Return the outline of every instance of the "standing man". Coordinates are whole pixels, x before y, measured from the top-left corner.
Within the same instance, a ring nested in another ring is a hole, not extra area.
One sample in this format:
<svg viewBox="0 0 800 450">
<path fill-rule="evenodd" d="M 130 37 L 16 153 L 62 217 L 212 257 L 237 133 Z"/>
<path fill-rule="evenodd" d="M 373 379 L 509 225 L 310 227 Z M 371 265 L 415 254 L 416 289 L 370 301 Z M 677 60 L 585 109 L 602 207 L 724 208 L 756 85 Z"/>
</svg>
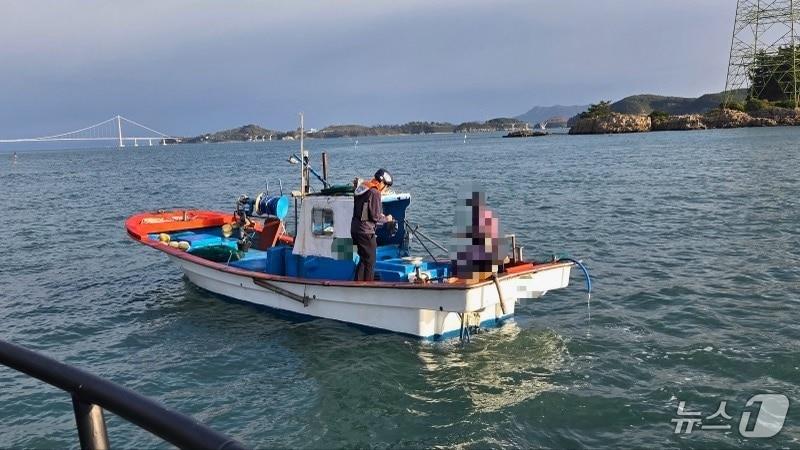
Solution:
<svg viewBox="0 0 800 450">
<path fill-rule="evenodd" d="M 357 252 L 359 256 L 359 262 L 356 268 L 355 281 L 373 281 L 376 258 L 377 242 L 375 231 L 376 226 L 393 220 L 392 215 L 383 215 L 381 193 L 394 183 L 391 174 L 384 169 L 379 169 L 375 174 L 373 179 L 362 183 L 355 189 L 353 214 L 351 222 L 351 235 L 353 242 L 357 247 Z"/>
</svg>

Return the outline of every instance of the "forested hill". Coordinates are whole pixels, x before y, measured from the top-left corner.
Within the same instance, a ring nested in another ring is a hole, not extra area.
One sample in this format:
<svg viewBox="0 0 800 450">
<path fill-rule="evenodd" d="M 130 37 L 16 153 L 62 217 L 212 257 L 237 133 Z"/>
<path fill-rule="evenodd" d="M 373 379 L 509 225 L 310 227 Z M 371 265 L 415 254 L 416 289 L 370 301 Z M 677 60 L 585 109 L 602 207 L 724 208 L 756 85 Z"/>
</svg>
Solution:
<svg viewBox="0 0 800 450">
<path fill-rule="evenodd" d="M 523 122 L 526 122 L 532 125 L 558 117 L 570 117 L 584 111 L 588 108 L 588 105 L 573 105 L 571 106 L 555 105 L 553 106 L 535 106 L 525 113 L 515 117 L 517 119 Z"/>
<path fill-rule="evenodd" d="M 611 104 L 612 111 L 625 114 L 649 114 L 654 111 L 662 112 L 674 115 L 685 114 L 702 114 L 718 107 L 724 101 L 724 93 L 718 93 L 706 94 L 696 98 L 662 96 L 647 94 L 629 96 Z M 745 95 L 745 91 L 736 91 L 734 95 L 738 99 L 743 99 Z"/>
<path fill-rule="evenodd" d="M 352 124 L 350 125 L 331 125 L 312 133 L 308 133 L 308 137 L 323 138 L 350 137 L 391 135 L 414 134 L 447 133 L 453 132 L 455 125 L 447 122 L 410 122 L 402 125 L 382 125 L 368 126 Z"/>
<path fill-rule="evenodd" d="M 527 124 L 514 118 L 496 118 L 481 122 L 465 122 L 457 125 L 447 122 L 410 122 L 400 125 L 381 125 L 367 126 L 354 124 L 350 125 L 333 125 L 317 130 L 306 130 L 305 138 L 331 138 L 369 136 L 410 135 L 440 133 L 462 133 L 508 131 L 514 129 L 524 128 Z M 299 130 L 291 130 L 283 132 L 267 129 L 252 124 L 240 127 L 182 139 L 183 143 L 210 143 L 240 141 L 257 141 L 291 139 L 299 139 Z"/>
<path fill-rule="evenodd" d="M 209 133 L 183 140 L 186 143 L 200 143 L 205 142 L 212 143 L 219 142 L 242 141 L 267 140 L 279 138 L 287 134 L 276 131 L 263 128 L 257 125 L 250 124 L 237 128 L 220 131 L 213 133 Z"/>
<path fill-rule="evenodd" d="M 400 125 L 377 125 L 373 126 L 353 125 L 334 125 L 326 127 L 314 133 L 309 133 L 308 137 L 324 138 L 370 136 L 412 134 L 485 132 L 504 131 L 525 126 L 524 122 L 511 118 L 496 118 L 481 122 L 465 122 L 457 125 L 447 122 L 411 122 Z"/>
</svg>

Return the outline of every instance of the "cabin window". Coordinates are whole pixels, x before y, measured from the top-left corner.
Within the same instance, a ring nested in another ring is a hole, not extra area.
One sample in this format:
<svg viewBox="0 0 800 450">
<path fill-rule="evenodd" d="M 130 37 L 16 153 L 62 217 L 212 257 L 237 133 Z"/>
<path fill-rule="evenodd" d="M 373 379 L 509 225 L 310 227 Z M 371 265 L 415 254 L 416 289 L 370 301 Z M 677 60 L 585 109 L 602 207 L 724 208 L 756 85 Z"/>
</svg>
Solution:
<svg viewBox="0 0 800 450">
<path fill-rule="evenodd" d="M 334 232 L 333 210 L 328 208 L 312 208 L 312 234 L 316 236 L 333 236 Z"/>
</svg>

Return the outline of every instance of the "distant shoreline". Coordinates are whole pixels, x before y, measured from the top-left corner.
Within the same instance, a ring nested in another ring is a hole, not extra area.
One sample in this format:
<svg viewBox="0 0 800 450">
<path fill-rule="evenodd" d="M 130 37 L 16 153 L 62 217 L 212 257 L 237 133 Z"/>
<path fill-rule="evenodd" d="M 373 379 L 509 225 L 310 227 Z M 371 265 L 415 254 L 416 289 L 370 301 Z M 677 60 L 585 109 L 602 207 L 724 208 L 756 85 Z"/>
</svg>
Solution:
<svg viewBox="0 0 800 450">
<path fill-rule="evenodd" d="M 318 130 L 312 129 L 306 130 L 303 136 L 308 139 L 347 138 L 358 138 L 370 136 L 388 136 L 446 134 L 467 134 L 489 132 L 508 132 L 531 128 L 531 124 L 518 119 L 510 118 L 496 118 L 483 122 L 465 122 L 457 125 L 446 122 L 410 122 L 399 125 L 376 125 L 372 126 L 356 125 L 332 125 Z M 182 138 L 181 143 L 257 142 L 277 140 L 296 140 L 300 138 L 300 130 L 294 130 L 283 132 L 267 129 L 253 124 L 237 128 L 208 133 L 193 137 Z M 566 118 L 562 121 L 554 121 L 551 125 L 566 125 Z"/>
</svg>

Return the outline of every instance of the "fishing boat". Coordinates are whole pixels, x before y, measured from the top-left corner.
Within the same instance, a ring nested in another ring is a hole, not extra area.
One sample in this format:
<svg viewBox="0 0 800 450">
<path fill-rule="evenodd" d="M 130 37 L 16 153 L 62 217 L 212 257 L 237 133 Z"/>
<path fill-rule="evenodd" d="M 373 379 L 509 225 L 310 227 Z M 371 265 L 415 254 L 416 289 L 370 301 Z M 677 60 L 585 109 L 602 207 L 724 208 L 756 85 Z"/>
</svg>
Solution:
<svg viewBox="0 0 800 450">
<path fill-rule="evenodd" d="M 323 177 L 308 164 L 308 153 L 301 144 L 301 158 L 293 154 L 289 162 L 301 163 L 300 190 L 289 195 L 262 193 L 254 197 L 240 196 L 232 212 L 193 209 L 146 212 L 133 215 L 126 222 L 127 234 L 137 242 L 164 253 L 181 268 L 189 281 L 202 288 L 225 297 L 291 313 L 329 319 L 434 340 L 468 335 L 479 329 L 495 327 L 512 317 L 519 300 L 539 298 L 549 291 L 568 286 L 572 268 L 578 264 L 589 277 L 581 263 L 569 258 L 537 263 L 525 260 L 512 235 L 509 255 L 499 259 L 490 273 L 468 277 L 459 272 L 457 262 L 437 257 L 427 245 L 439 245 L 405 219 L 411 200 L 411 193 L 383 193 L 382 198 L 384 213 L 393 215 L 395 227 L 381 227 L 376 232 L 378 244 L 375 281 L 353 281 L 358 256 L 354 251 L 350 230 L 354 199 L 354 184 L 333 186 L 327 182 L 326 159 L 323 154 Z M 411 255 L 411 241 L 416 238 L 428 253 L 426 257 Z M 294 199 L 295 231 L 289 234 L 285 223 Z M 311 192 L 309 181 L 312 174 L 324 185 L 318 192 Z"/>
<path fill-rule="evenodd" d="M 507 138 L 514 138 L 535 137 L 545 136 L 550 133 L 543 131 L 527 129 L 520 129 L 522 130 L 512 131 L 502 137 Z"/>
<path fill-rule="evenodd" d="M 505 138 L 537 137 L 542 136 L 550 134 L 546 132 L 546 122 L 542 122 L 537 125 L 537 130 L 531 130 L 527 123 L 526 123 L 524 128 L 517 130 L 512 129 L 509 133 L 503 136 Z"/>
</svg>

